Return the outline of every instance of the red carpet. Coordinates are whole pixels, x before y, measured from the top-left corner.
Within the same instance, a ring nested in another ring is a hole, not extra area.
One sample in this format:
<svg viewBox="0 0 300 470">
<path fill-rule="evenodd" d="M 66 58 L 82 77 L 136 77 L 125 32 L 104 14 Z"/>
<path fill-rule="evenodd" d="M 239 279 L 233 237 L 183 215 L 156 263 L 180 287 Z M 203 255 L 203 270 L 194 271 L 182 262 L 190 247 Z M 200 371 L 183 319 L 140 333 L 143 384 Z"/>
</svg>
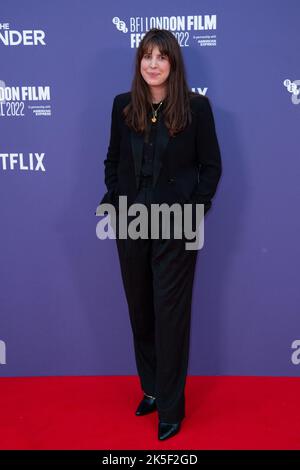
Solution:
<svg viewBox="0 0 300 470">
<path fill-rule="evenodd" d="M 134 376 L 83 376 L 79 377 L 52 377 L 0 378 L 1 419 L 0 424 L 0 449 L 7 449 L 189 449 L 300 449 L 300 382 L 299 378 L 279 377 L 208 377 L 188 376 L 186 388 L 186 417 L 183 421 L 180 433 L 170 439 L 160 442 L 157 438 L 157 430 L 158 418 L 156 413 L 137 418 L 134 413 L 139 402 L 142 397 L 138 378 Z"/>
</svg>

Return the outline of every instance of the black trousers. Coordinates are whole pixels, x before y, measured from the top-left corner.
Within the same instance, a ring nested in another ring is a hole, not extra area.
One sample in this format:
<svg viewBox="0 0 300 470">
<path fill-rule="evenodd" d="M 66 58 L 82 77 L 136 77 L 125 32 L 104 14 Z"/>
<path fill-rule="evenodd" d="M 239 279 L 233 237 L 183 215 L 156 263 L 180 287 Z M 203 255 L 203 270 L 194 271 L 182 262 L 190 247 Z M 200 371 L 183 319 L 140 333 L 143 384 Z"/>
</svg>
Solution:
<svg viewBox="0 0 300 470">
<path fill-rule="evenodd" d="M 174 423 L 180 421 L 185 415 L 185 387 L 189 354 L 190 330 L 192 291 L 196 261 L 198 250 L 185 250 L 185 239 L 150 239 L 151 224 L 149 219 L 149 239 L 116 239 L 123 283 L 129 310 L 130 320 L 133 336 L 136 364 L 142 390 L 148 395 L 156 397 L 159 419 L 165 422 Z M 151 200 L 151 186 L 143 183 L 148 180 L 142 180 L 142 186 L 135 202 L 142 202 L 150 208 Z"/>
</svg>

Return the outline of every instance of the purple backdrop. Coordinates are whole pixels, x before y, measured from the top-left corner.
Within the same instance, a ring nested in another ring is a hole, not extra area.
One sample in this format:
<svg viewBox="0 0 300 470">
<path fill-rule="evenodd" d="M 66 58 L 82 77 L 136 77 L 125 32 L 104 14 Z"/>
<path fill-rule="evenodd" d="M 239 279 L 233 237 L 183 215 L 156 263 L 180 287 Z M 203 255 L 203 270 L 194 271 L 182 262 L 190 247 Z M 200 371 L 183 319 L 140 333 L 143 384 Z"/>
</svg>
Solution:
<svg viewBox="0 0 300 470">
<path fill-rule="evenodd" d="M 2 0 L 0 16 L 0 173 L 1 253 L 0 276 L 0 376 L 136 374 L 129 318 L 114 239 L 101 241 L 96 236 L 95 208 L 105 192 L 103 163 L 107 149 L 113 96 L 130 89 L 138 36 L 153 25 L 151 17 L 165 20 L 164 26 L 176 33 L 185 59 L 189 86 L 209 96 L 212 103 L 223 161 L 223 174 L 205 225 L 205 247 L 199 252 L 194 287 L 189 374 L 214 375 L 299 375 L 300 366 L 299 267 L 300 263 L 298 210 L 300 199 L 299 106 L 300 4 L 299 0 L 244 0 L 207 0 L 176 3 L 153 0 L 148 6 L 137 1 L 102 3 L 98 1 L 54 0 L 50 2 Z"/>
</svg>

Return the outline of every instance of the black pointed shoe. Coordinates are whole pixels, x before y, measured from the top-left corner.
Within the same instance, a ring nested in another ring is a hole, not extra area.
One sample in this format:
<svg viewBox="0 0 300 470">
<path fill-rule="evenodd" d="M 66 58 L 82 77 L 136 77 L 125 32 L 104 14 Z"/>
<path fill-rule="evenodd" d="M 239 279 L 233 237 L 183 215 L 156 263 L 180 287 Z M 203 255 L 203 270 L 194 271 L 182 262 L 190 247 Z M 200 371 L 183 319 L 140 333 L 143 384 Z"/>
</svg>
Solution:
<svg viewBox="0 0 300 470">
<path fill-rule="evenodd" d="M 154 411 L 157 409 L 156 403 L 156 399 L 147 395 L 144 395 L 144 397 L 141 401 L 135 413 L 138 417 L 139 416 L 145 415 Z"/>
<path fill-rule="evenodd" d="M 160 440 L 164 440 L 173 436 L 179 432 L 180 428 L 181 422 L 170 424 L 172 423 L 167 423 L 159 421 L 158 432 L 158 439 Z"/>
</svg>

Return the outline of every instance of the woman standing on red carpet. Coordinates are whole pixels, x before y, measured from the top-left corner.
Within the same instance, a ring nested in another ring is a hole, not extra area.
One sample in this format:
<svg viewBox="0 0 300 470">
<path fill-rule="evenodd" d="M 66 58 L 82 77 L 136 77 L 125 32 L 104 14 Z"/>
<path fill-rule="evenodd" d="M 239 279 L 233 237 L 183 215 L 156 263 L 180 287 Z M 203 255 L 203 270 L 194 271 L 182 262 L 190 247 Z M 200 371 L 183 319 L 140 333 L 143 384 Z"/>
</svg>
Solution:
<svg viewBox="0 0 300 470">
<path fill-rule="evenodd" d="M 127 206 L 138 202 L 143 204 L 150 210 L 152 204 L 180 204 L 191 203 L 194 211 L 196 204 L 204 204 L 204 213 L 208 212 L 221 175 L 221 159 L 212 110 L 208 98 L 189 91 L 186 81 L 185 69 L 180 47 L 174 35 L 167 30 L 151 29 L 144 37 L 137 50 L 135 68 L 131 91 L 115 96 L 112 109 L 111 133 L 105 165 L 105 181 L 107 191 L 100 203 L 112 203 L 117 210 L 117 219 L 122 216 L 118 210 L 119 196 L 127 196 Z M 135 414 L 139 416 L 158 410 L 158 438 L 162 440 L 177 434 L 185 414 L 185 397 L 184 393 L 188 364 L 192 291 L 197 254 L 198 250 L 188 250 L 184 247 L 187 239 L 170 237 L 170 239 L 154 238 L 123 239 L 118 237 L 118 229 L 116 239 L 123 283 L 128 305 L 134 344 L 136 363 L 143 395 Z"/>
</svg>

